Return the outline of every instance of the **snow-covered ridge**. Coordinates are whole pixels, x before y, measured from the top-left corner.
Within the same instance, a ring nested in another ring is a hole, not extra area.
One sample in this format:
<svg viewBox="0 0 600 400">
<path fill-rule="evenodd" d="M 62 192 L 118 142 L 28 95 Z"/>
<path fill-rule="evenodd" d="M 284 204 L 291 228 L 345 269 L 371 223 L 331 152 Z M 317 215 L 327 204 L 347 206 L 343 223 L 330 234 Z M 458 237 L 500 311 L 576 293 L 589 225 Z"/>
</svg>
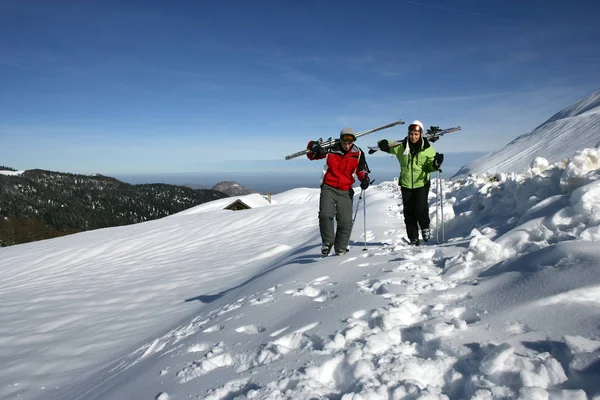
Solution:
<svg viewBox="0 0 600 400">
<path fill-rule="evenodd" d="M 590 95 L 566 107 L 562 110 L 557 113 L 544 123 L 544 124 L 556 121 L 561 119 L 573 117 L 581 115 L 589 111 L 596 112 L 600 112 L 597 107 L 600 107 L 600 89 Z"/>
<path fill-rule="evenodd" d="M 510 172 L 522 172 L 531 162 L 536 157 L 543 157 L 552 163 L 568 157 L 576 151 L 588 147 L 596 147 L 600 145 L 600 89 L 590 95 L 560 111 L 529 133 L 520 136 L 498 151 L 486 155 L 471 162 L 459 170 L 452 178 L 459 178 L 471 174 Z"/>
<path fill-rule="evenodd" d="M 0 170 L 0 175 L 9 175 L 13 176 L 20 175 L 25 171 L 23 170 L 16 171 L 6 170 Z"/>
<path fill-rule="evenodd" d="M 222 181 L 213 186 L 211 190 L 216 190 L 226 194 L 229 196 L 238 196 L 251 194 L 255 192 L 250 189 L 245 187 L 236 182 L 232 181 Z"/>
</svg>

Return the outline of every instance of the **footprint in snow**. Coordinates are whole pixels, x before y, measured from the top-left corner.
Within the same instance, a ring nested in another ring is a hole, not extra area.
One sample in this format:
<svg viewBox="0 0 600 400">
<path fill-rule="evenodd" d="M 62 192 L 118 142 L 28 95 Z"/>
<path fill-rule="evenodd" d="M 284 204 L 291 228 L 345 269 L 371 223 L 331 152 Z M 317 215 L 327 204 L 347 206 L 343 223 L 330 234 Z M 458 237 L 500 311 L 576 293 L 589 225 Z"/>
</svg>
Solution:
<svg viewBox="0 0 600 400">
<path fill-rule="evenodd" d="M 378 237 L 371 231 L 367 231 L 366 234 L 366 240 L 369 241 L 373 241 Z M 365 240 L 365 235 L 364 233 L 360 235 L 360 241 L 364 242 Z"/>
<path fill-rule="evenodd" d="M 308 297 L 313 298 L 313 301 L 318 302 L 323 302 L 339 297 L 333 292 L 326 292 L 308 285 L 306 287 L 294 290 L 289 290 L 284 293 L 294 296 L 304 296 Z"/>
<path fill-rule="evenodd" d="M 270 337 L 274 337 L 278 336 L 282 333 L 289 329 L 289 326 L 287 326 L 274 332 L 269 335 Z"/>
<path fill-rule="evenodd" d="M 244 325 L 246 326 L 241 326 L 235 329 L 236 332 L 250 335 L 259 333 L 265 331 L 265 328 L 263 326 L 251 325 Z"/>
<path fill-rule="evenodd" d="M 249 303 L 252 305 L 259 305 L 267 303 L 274 302 L 275 301 L 275 297 L 272 295 L 267 295 L 269 296 L 260 297 L 253 299 L 251 299 Z"/>
<path fill-rule="evenodd" d="M 294 296 L 304 296 L 314 298 L 319 296 L 322 292 L 321 290 L 313 287 L 307 284 L 304 288 L 300 288 L 295 290 L 289 290 L 284 293 Z"/>
<path fill-rule="evenodd" d="M 368 317 L 368 311 L 363 309 L 359 310 L 358 310 L 352 313 L 352 318 L 357 319 L 363 319 L 364 317 Z"/>
<path fill-rule="evenodd" d="M 391 279 L 382 279 L 384 280 L 376 279 L 367 279 L 362 281 L 357 282 L 357 285 L 360 291 L 366 293 L 370 293 L 378 295 L 383 295 L 389 293 L 388 286 L 393 283 Z"/>
<path fill-rule="evenodd" d="M 234 320 L 242 318 L 245 315 L 243 314 L 238 314 L 233 316 L 232 316 L 225 319 L 225 322 L 229 322 Z"/>
<path fill-rule="evenodd" d="M 335 281 L 330 282 L 326 281 L 331 278 L 328 276 L 324 276 L 317 278 L 308 284 L 311 285 L 315 286 L 322 285 L 331 286 L 336 285 L 339 283 Z"/>
<path fill-rule="evenodd" d="M 310 284 L 314 285 L 318 285 L 322 284 L 322 283 L 330 278 L 329 276 L 324 276 L 317 278 L 313 280 Z"/>
<path fill-rule="evenodd" d="M 216 332 L 220 331 L 224 329 L 224 326 L 222 325 L 214 325 L 202 331 L 204 333 L 209 333 Z"/>
<path fill-rule="evenodd" d="M 197 343 L 188 347 L 187 352 L 190 353 L 202 352 L 210 349 L 210 345 L 205 343 Z"/>
<path fill-rule="evenodd" d="M 315 322 L 285 335 L 277 338 L 265 344 L 254 354 L 247 354 L 240 358 L 240 364 L 236 371 L 239 372 L 244 372 L 256 367 L 269 364 L 286 356 L 298 350 L 319 350 L 322 346 L 323 339 L 316 335 L 306 333 L 320 324 L 319 322 Z"/>
<path fill-rule="evenodd" d="M 259 305 L 275 301 L 275 294 L 279 285 L 276 286 L 272 287 L 271 287 L 261 294 L 255 294 L 249 297 L 251 297 L 251 298 L 249 302 L 251 305 Z"/>
<path fill-rule="evenodd" d="M 333 292 L 326 292 L 328 293 L 323 293 L 319 296 L 315 298 L 314 299 L 315 302 L 323 302 L 334 299 L 338 297 L 338 295 Z"/>
<path fill-rule="evenodd" d="M 217 312 L 217 316 L 221 316 L 222 315 L 238 309 L 241 307 L 242 307 L 243 303 L 242 303 L 237 302 L 233 304 L 229 304 L 225 306 L 220 310 Z"/>
<path fill-rule="evenodd" d="M 178 372 L 176 375 L 179 378 L 179 382 L 183 384 L 208 373 L 215 369 L 234 365 L 234 360 L 231 354 L 226 351 L 222 342 L 215 346 L 205 355 L 200 359 L 189 364 Z"/>
</svg>

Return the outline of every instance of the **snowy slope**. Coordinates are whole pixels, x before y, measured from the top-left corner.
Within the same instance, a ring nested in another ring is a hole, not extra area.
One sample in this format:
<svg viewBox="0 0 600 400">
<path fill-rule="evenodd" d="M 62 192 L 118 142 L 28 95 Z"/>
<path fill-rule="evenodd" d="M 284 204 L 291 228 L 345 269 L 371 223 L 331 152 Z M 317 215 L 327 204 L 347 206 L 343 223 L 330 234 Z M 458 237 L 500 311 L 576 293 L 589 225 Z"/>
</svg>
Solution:
<svg viewBox="0 0 600 400">
<path fill-rule="evenodd" d="M 529 133 L 520 136 L 498 151 L 488 154 L 473 161 L 461 168 L 452 178 L 460 178 L 470 174 L 474 174 L 506 172 L 521 172 L 532 162 L 535 157 L 544 157 L 551 163 L 556 162 L 568 157 L 576 151 L 588 147 L 596 147 L 600 145 L 600 89 L 585 98 L 563 109 Z"/>
<path fill-rule="evenodd" d="M 462 399 L 551 399 L 600 400 L 600 213 L 600 148 L 577 152 L 566 164 L 550 165 L 540 158 L 527 173 L 469 177 L 461 181 L 443 182 L 446 242 L 416 248 L 406 247 L 399 186 L 393 181 L 370 186 L 364 198 L 355 197 L 358 213 L 347 256 L 320 258 L 317 213 L 319 190 L 302 188 L 275 195 L 271 206 L 241 211 L 188 212 L 126 227 L 110 228 L 0 249 L 0 399 L 160 399 L 329 399 L 352 400 L 368 399 L 435 400 Z M 430 193 L 432 225 L 436 224 L 435 192 Z"/>
</svg>

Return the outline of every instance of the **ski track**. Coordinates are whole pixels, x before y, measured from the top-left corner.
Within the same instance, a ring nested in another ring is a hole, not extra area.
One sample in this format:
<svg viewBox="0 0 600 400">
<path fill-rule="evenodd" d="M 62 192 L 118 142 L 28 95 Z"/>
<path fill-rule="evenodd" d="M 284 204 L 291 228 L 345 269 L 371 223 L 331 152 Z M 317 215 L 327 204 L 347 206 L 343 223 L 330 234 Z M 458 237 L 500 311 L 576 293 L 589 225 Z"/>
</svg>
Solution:
<svg viewBox="0 0 600 400">
<path fill-rule="evenodd" d="M 256 399 L 304 399 L 332 397 L 343 399 L 429 399 L 460 398 L 468 392 L 475 399 L 510 398 L 536 398 L 587 399 L 582 390 L 551 389 L 567 380 L 563 367 L 550 353 L 519 349 L 507 343 L 493 343 L 477 348 L 444 346 L 444 337 L 461 335 L 471 329 L 490 329 L 480 325 L 480 316 L 455 305 L 457 301 L 468 296 L 468 291 L 453 291 L 458 285 L 454 280 L 440 277 L 436 246 L 408 247 L 402 240 L 405 234 L 404 229 L 390 229 L 383 232 L 382 246 L 369 248 L 366 252 L 353 251 L 339 258 L 339 265 L 360 269 L 364 277 L 354 283 L 359 294 L 382 298 L 383 306 L 370 309 L 357 309 L 348 314 L 337 330 L 315 334 L 321 323 L 315 315 L 315 322 L 296 328 L 236 324 L 249 308 L 262 307 L 267 314 L 270 305 L 288 299 L 322 304 L 334 301 L 340 296 L 335 292 L 338 283 L 328 275 L 318 275 L 306 282 L 274 286 L 222 306 L 179 327 L 135 352 L 140 357 L 122 368 L 128 368 L 142 359 L 174 347 L 178 356 L 187 355 L 194 358 L 174 370 L 163 369 L 158 373 L 183 385 L 203 377 L 218 369 L 229 368 L 236 377 L 193 397 L 208 400 L 241 398 Z M 247 337 L 260 337 L 260 345 L 252 352 L 235 350 L 240 344 L 219 341 L 219 332 L 235 330 L 242 342 Z M 259 368 L 284 361 L 276 367 L 279 377 L 269 381 L 252 378 Z M 525 334 L 530 330 L 518 321 L 507 321 L 506 332 L 515 335 Z M 402 220 L 402 208 L 393 205 L 388 211 L 391 226 Z M 206 338 L 201 343 L 187 343 L 192 336 Z M 374 232 L 367 231 L 367 241 L 372 242 L 378 239 Z M 390 262 L 379 260 L 379 256 L 398 255 Z M 531 387 L 514 390 L 509 381 Z M 309 361 L 298 356 L 306 351 L 314 358 Z M 169 399 L 167 392 L 158 392 L 155 398 Z M 361 247 L 360 239 L 354 247 Z M 301 365 L 294 363 L 297 356 Z M 185 345 L 176 347 L 182 341 Z"/>
</svg>

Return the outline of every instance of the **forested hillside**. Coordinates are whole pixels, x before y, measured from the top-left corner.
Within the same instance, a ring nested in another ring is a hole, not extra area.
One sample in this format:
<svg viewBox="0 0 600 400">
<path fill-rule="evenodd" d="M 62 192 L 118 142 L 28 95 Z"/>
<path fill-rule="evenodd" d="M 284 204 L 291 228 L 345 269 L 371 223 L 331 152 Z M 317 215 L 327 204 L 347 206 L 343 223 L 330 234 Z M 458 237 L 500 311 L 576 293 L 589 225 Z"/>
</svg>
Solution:
<svg viewBox="0 0 600 400">
<path fill-rule="evenodd" d="M 136 223 L 163 217 L 212 200 L 229 197 L 223 193 L 213 190 L 195 190 L 187 187 L 162 184 L 153 184 L 131 185 L 113 178 L 97 175 L 91 176 L 47 171 L 37 169 L 25 171 L 18 175 L 8 175 L 0 174 L 0 246 L 5 246 L 43 239 L 88 230 Z"/>
</svg>

